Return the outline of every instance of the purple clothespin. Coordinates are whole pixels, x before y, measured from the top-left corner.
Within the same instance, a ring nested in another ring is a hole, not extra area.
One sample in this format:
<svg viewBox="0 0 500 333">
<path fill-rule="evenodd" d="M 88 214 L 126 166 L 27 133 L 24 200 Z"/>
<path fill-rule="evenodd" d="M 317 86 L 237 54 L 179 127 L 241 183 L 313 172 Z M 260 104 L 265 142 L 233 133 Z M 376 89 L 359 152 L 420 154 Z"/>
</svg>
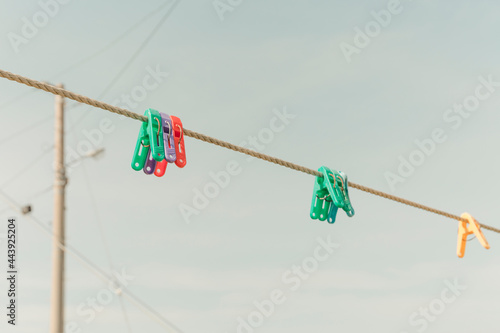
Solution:
<svg viewBox="0 0 500 333">
<path fill-rule="evenodd" d="M 154 160 L 153 156 L 151 153 L 151 148 L 150 150 L 148 146 L 148 150 L 147 159 L 143 169 L 144 173 L 148 174 L 149 175 L 154 173 L 155 172 L 156 164 L 156 160 Z"/>
<path fill-rule="evenodd" d="M 172 126 L 172 122 L 170 116 L 164 113 L 160 113 L 161 116 L 164 133 L 163 137 L 164 139 L 165 154 L 165 158 L 167 162 L 172 163 L 176 161 L 175 143 L 174 138 Z"/>
</svg>

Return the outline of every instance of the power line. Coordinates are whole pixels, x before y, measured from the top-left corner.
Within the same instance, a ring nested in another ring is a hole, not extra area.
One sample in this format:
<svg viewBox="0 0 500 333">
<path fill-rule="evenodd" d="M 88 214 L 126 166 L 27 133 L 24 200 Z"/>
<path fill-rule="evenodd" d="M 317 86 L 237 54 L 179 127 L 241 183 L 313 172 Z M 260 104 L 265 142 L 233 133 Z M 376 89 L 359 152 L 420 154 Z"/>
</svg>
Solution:
<svg viewBox="0 0 500 333">
<path fill-rule="evenodd" d="M 110 250 L 108 245 L 103 226 L 97 206 L 97 202 L 95 198 L 90 180 L 85 165 L 85 160 L 82 164 L 82 167 L 86 185 L 90 197 L 91 203 L 94 213 L 95 220 L 97 223 L 102 242 L 104 246 L 110 272 L 113 272 L 114 266 L 112 262 Z M 119 300 L 123 316 L 129 333 L 133 332 L 132 331 L 127 313 L 123 303 L 122 295 L 119 295 Z M 118 281 L 114 282 L 121 286 Z"/>
<path fill-rule="evenodd" d="M 10 210 L 12 210 L 12 208 L 8 206 L 0 210 L 0 214 L 2 214 Z"/>
<path fill-rule="evenodd" d="M 181 0 L 176 0 L 168 9 L 164 15 L 160 18 L 159 22 L 155 25 L 153 29 L 140 45 L 129 59 L 124 65 L 121 69 L 113 78 L 110 82 L 102 91 L 98 96 L 97 99 L 102 99 L 109 91 L 118 81 L 125 72 L 132 64 L 135 60 L 145 49 L 148 44 L 155 35 L 177 7 Z M 82 115 L 78 120 L 74 122 L 70 130 L 74 129 L 79 123 L 89 115 L 88 111 Z M 68 110 L 74 107 L 69 105 Z M 75 104 L 78 105 L 78 103 Z"/>
<path fill-rule="evenodd" d="M 105 235 L 104 230 L 98 209 L 97 202 L 95 198 L 90 180 L 87 171 L 85 164 L 85 161 L 83 161 L 82 166 L 84 176 L 87 187 L 88 192 L 91 200 L 91 204 L 93 209 L 95 220 L 97 224 L 105 250 L 106 255 L 110 272 L 112 272 L 114 267 L 112 261 L 110 252 Z M 120 293 L 118 297 L 122 313 L 128 332 L 131 333 L 132 331 L 130 323 L 126 309 L 124 304 L 123 299 Z M 76 134 L 73 130 L 73 138 L 76 142 Z M 119 283 L 115 278 L 115 283 L 119 285 Z"/>
<path fill-rule="evenodd" d="M 47 187 L 40 191 L 36 193 L 29 197 L 29 201 L 32 201 L 47 193 L 51 192 L 53 189 L 53 185 L 49 185 L 51 186 Z"/>
<path fill-rule="evenodd" d="M 5 71 L 0 69 L 0 76 L 13 81 L 71 99 L 81 103 L 87 104 L 96 107 L 134 119 L 145 122 L 147 121 L 147 117 L 130 111 L 126 109 L 114 106 L 79 94 L 41 82 Z M 322 174 L 318 171 L 277 158 L 239 146 L 205 135 L 184 128 L 183 133 L 187 136 L 242 153 L 279 165 L 298 171 L 322 178 Z M 468 222 L 468 220 L 459 216 L 429 207 L 406 199 L 385 193 L 365 186 L 350 182 L 350 186 L 359 190 L 394 201 L 417 208 L 458 221 Z M 500 229 L 490 226 L 481 223 L 480 226 L 493 232 L 500 233 Z"/>
<path fill-rule="evenodd" d="M 7 109 L 7 107 L 13 104 L 29 95 L 30 95 L 35 92 L 37 92 L 37 90 L 30 90 L 23 93 L 4 103 L 0 105 L 0 113 Z"/>
<path fill-rule="evenodd" d="M 107 93 L 116 83 L 124 73 L 126 70 L 133 62 L 142 52 L 162 26 L 170 16 L 176 8 L 181 1 L 182 0 L 176 0 L 163 16 L 143 42 L 142 42 L 134 53 L 123 67 L 117 74 L 104 90 L 101 92 L 101 96 Z"/>
<path fill-rule="evenodd" d="M 52 119 L 53 115 L 50 115 L 46 117 L 39 120 L 35 122 L 29 126 L 25 127 L 21 130 L 4 138 L 0 140 L 0 146 L 4 145 L 4 144 L 9 142 L 21 135 L 27 135 L 25 134 L 30 132 L 29 131 L 38 127 L 46 123 L 51 119 Z"/>
<path fill-rule="evenodd" d="M 121 287 L 119 291 L 130 301 L 159 323 L 165 328 L 172 332 L 182 333 L 183 332 L 144 302 L 128 290 L 123 287 Z M 89 259 L 87 258 L 73 247 L 67 244 L 66 245 L 59 243 L 59 247 L 64 251 L 72 255 L 88 268 L 92 272 L 104 282 L 107 283 L 113 283 L 115 278 L 110 277 Z M 30 214 L 26 217 L 33 222 L 43 230 L 48 235 L 53 238 L 54 236 L 48 228 L 40 221 Z"/>
<path fill-rule="evenodd" d="M 0 185 L 1 188 L 4 188 L 13 181 L 24 174 L 29 170 L 35 166 L 37 162 L 38 162 L 49 153 L 53 150 L 54 146 L 55 145 L 52 145 L 34 159 L 23 168 L 18 170 L 18 172 L 13 176 Z"/>
<path fill-rule="evenodd" d="M 54 79 L 72 70 L 77 67 L 78 67 L 96 57 L 102 54 L 123 39 L 149 19 L 160 11 L 169 4 L 172 2 L 168 0 L 161 5 L 150 12 L 144 16 L 137 22 L 118 37 L 114 40 L 96 52 L 90 55 L 71 65 L 53 76 Z"/>
<path fill-rule="evenodd" d="M 156 311 L 150 306 L 132 293 L 129 290 L 122 287 L 115 292 L 121 293 L 132 303 L 134 304 L 170 332 L 178 333 L 182 333 L 182 331 Z M 63 244 L 59 241 L 58 244 L 59 248 L 75 257 L 78 261 L 105 283 L 114 283 L 114 278 L 109 276 L 100 268 L 76 249 L 68 244 Z M 10 206 L 14 210 L 24 215 L 47 235 L 52 238 L 55 237 L 47 226 L 37 218 L 31 214 L 27 215 L 23 212 L 22 207 L 0 189 L 0 198 Z"/>
<path fill-rule="evenodd" d="M 55 75 L 48 79 L 49 81 L 54 79 L 84 64 L 96 57 L 102 54 L 123 39 L 149 19 L 160 11 L 169 4 L 172 2 L 168 0 L 161 5 L 150 12 L 144 16 L 137 22 L 118 37 L 109 43 L 99 50 L 65 68 Z M 38 90 L 31 90 L 23 93 L 0 105 L 0 113 L 9 106 L 31 94 Z"/>
</svg>

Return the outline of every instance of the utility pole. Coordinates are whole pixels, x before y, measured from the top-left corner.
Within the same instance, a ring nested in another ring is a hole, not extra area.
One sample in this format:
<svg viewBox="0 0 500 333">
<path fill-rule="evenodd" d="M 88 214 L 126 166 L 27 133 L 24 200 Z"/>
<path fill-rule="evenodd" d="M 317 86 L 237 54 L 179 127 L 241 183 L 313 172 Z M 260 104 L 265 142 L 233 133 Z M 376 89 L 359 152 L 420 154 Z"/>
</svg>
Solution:
<svg viewBox="0 0 500 333">
<path fill-rule="evenodd" d="M 64 157 L 64 97 L 57 95 L 55 99 L 55 129 L 54 168 L 55 172 L 54 183 L 54 201 L 53 224 L 52 267 L 51 309 L 50 333 L 64 333 L 64 269 L 65 254 L 59 244 L 65 245 L 65 189 L 67 182 Z M 63 84 L 57 84 L 58 87 L 63 88 Z"/>
</svg>

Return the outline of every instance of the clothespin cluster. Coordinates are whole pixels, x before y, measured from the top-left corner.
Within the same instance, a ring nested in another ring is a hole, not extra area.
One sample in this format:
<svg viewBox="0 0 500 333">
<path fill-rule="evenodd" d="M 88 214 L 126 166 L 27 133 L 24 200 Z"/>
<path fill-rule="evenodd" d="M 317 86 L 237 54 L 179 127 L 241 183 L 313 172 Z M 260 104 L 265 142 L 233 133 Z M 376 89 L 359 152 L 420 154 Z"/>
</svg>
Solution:
<svg viewBox="0 0 500 333">
<path fill-rule="evenodd" d="M 322 221 L 326 220 L 330 223 L 335 223 L 338 208 L 343 209 L 349 217 L 352 217 L 355 213 L 350 201 L 348 190 L 348 182 L 346 173 L 335 171 L 323 166 L 318 171 L 322 172 L 322 177 L 317 175 L 315 182 L 310 213 L 310 218 Z"/>
<path fill-rule="evenodd" d="M 185 151 L 183 129 L 181 120 L 174 116 L 170 116 L 164 113 L 161 113 L 153 109 L 147 109 L 144 114 L 148 117 L 148 121 L 142 123 L 137 140 L 132 163 L 132 168 L 137 171 L 143 169 L 144 173 L 149 175 L 154 173 L 158 177 L 162 177 L 165 173 L 168 163 L 175 163 L 178 167 L 183 168 L 186 164 L 186 155 Z"/>
<path fill-rule="evenodd" d="M 490 247 L 487 241 L 482 232 L 479 224 L 471 215 L 467 213 L 462 213 L 461 217 L 468 220 L 467 222 L 463 221 L 459 221 L 458 230 L 457 252 L 458 258 L 463 258 L 465 253 L 465 249 L 468 235 L 474 234 L 484 248 L 489 249 Z"/>
</svg>

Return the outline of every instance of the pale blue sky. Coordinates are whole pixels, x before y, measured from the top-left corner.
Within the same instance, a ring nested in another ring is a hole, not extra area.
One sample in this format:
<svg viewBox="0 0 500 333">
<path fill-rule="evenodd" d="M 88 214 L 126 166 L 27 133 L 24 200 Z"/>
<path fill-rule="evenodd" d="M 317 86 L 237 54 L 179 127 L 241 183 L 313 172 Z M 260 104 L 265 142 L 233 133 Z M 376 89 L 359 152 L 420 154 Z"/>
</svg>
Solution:
<svg viewBox="0 0 500 333">
<path fill-rule="evenodd" d="M 499 293 L 497 257 L 498 235 L 484 231 L 492 249 L 484 250 L 476 240 L 469 242 L 464 260 L 455 257 L 457 222 L 350 189 L 356 215 L 350 219 L 341 210 L 334 225 L 309 219 L 309 207 L 315 178 L 258 160 L 248 162 L 243 155 L 186 137 L 187 165 L 183 170 L 171 165 L 162 179 L 131 170 L 130 164 L 140 124 L 97 109 L 81 106 L 67 110 L 67 147 L 74 150 L 85 140 L 84 131 L 95 130 L 106 117 L 116 129 L 103 137 L 104 156 L 97 160 L 88 159 L 70 171 L 67 192 L 67 242 L 109 273 L 106 249 L 98 229 L 100 219 L 115 270 L 125 268 L 134 278 L 127 288 L 185 332 L 237 332 L 238 317 L 246 318 L 273 289 L 287 289 L 280 276 L 313 254 L 319 237 L 330 237 L 341 247 L 318 268 L 255 332 L 444 332 L 495 332 Z M 220 20 L 211 0 L 182 0 L 154 37 L 102 100 L 111 103 L 142 85 L 149 68 L 158 68 L 170 74 L 131 111 L 142 113 L 149 107 L 180 117 L 187 128 L 238 144 L 269 126 L 275 110 L 286 110 L 296 117 L 265 147 L 265 153 L 316 169 L 323 165 L 346 172 L 352 181 L 458 214 L 467 211 L 485 224 L 499 226 L 495 211 L 498 157 L 494 154 L 498 137 L 500 91 L 495 91 L 455 130 L 442 119 L 446 110 L 475 92 L 480 76 L 500 81 L 498 36 L 500 4 L 492 1 L 401 1 L 401 12 L 348 63 L 338 45 L 353 42 L 355 31 L 374 20 L 370 12 L 386 9 L 390 1 L 243 1 Z M 36 0 L 17 2 L 0 0 L 0 68 L 39 80 L 64 83 L 67 89 L 95 98 L 110 83 L 168 9 L 163 8 L 101 54 L 63 74 L 54 75 L 110 44 L 164 1 L 70 1 L 16 53 L 8 38 L 9 33 L 22 34 L 23 16 L 29 19 L 42 9 Z M 0 188 L 20 203 L 32 203 L 35 216 L 49 225 L 52 215 L 52 192 L 32 197 L 52 184 L 52 153 L 46 154 L 25 174 L 1 186 L 53 143 L 53 119 L 19 135 L 27 127 L 53 115 L 54 96 L 0 79 L 0 149 L 3 155 Z M 51 267 L 51 242 L 28 220 L 20 216 L 19 332 L 48 332 Z M 71 257 L 67 257 L 67 321 L 75 322 L 84 332 L 127 331 L 117 297 L 89 323 L 76 313 L 79 306 L 106 286 Z M 211 181 L 209 173 L 222 171 L 230 160 L 236 160 L 244 172 L 231 178 L 230 184 L 187 224 L 178 210 L 181 204 L 192 205 L 193 193 Z M 383 174 L 397 171 L 400 155 L 406 158 L 417 148 L 414 141 L 428 139 L 435 128 L 443 128 L 447 137 L 414 173 L 392 191 Z M 457 280 L 468 288 L 427 326 L 408 323 L 413 313 L 441 298 L 446 282 Z M 132 332 L 164 332 L 163 328 L 125 300 Z M 0 282 L 0 303 L 5 304 L 6 282 Z M 16 215 L 0 204 L 1 219 Z M 85 113 L 89 114 L 75 128 L 71 125 Z M 2 320 L 0 328 L 16 332 Z"/>
</svg>

